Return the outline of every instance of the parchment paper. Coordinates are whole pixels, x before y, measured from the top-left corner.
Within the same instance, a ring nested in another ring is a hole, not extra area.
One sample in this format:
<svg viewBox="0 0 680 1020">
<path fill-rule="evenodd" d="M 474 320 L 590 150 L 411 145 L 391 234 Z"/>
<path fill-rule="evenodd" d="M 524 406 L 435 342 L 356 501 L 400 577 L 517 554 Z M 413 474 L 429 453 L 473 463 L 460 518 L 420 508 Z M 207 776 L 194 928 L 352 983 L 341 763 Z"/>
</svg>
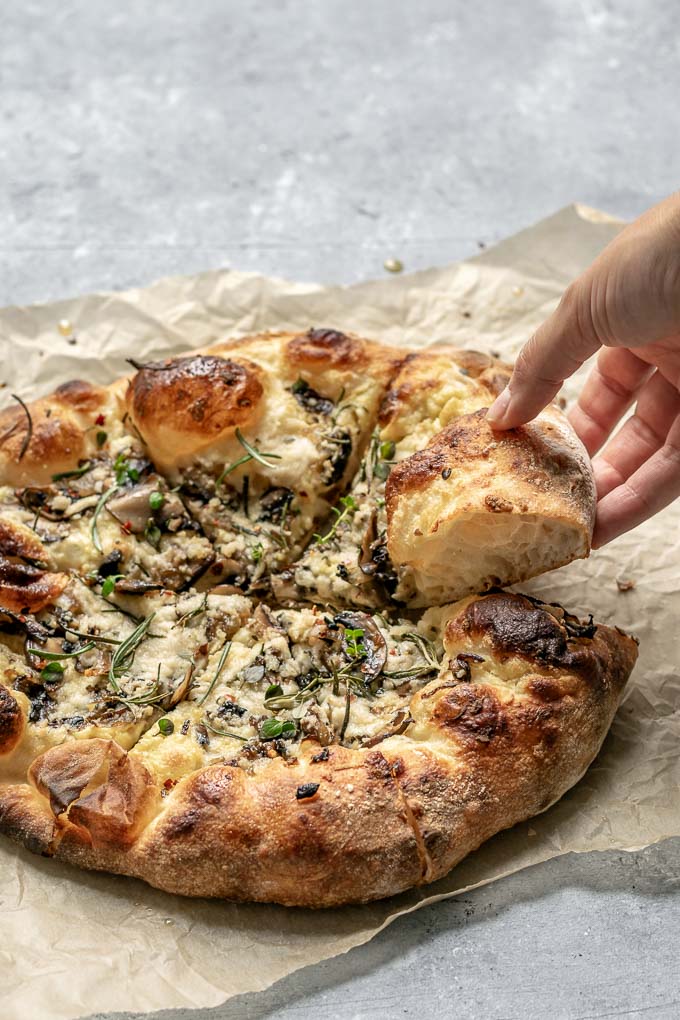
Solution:
<svg viewBox="0 0 680 1020">
<path fill-rule="evenodd" d="M 297 969 L 360 945 L 402 913 L 569 851 L 636 849 L 680 832 L 680 681 L 678 674 L 680 619 L 680 504 L 596 554 L 524 586 L 635 632 L 641 640 L 641 655 L 630 689 L 600 756 L 583 781 L 549 812 L 494 838 L 436 885 L 370 906 L 320 912 L 173 898 L 133 880 L 78 872 L 0 842 L 2 1017 L 6 1020 L 22 1017 L 69 1018 L 101 1010 L 148 1010 L 184 1006 L 215 1006 L 234 994 L 261 989 Z M 563 288 L 617 232 L 621 224 L 593 210 L 573 206 L 468 261 L 453 266 L 339 289 L 292 283 L 225 270 L 163 281 L 144 289 L 0 311 L 4 389 L 31 398 L 76 375 L 105 383 L 126 370 L 125 355 L 143 358 L 166 355 L 225 336 L 270 328 L 304 328 L 312 324 L 353 330 L 394 343 L 452 342 L 511 355 L 554 306 Z M 57 327 L 63 318 L 73 323 L 74 335 L 65 338 Z M 615 579 L 634 580 L 635 589 L 620 593 Z"/>
</svg>

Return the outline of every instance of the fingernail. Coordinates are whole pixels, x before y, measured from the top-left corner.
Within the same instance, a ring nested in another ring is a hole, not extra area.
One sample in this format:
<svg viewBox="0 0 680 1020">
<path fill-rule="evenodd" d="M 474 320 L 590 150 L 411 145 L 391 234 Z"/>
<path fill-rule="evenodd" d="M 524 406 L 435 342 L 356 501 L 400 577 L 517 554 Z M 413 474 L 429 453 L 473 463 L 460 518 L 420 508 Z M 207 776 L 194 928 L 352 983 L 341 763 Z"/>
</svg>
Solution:
<svg viewBox="0 0 680 1020">
<path fill-rule="evenodd" d="M 487 420 L 492 427 L 497 426 L 502 427 L 504 418 L 509 407 L 511 396 L 509 388 L 506 388 L 496 399 L 487 412 Z"/>
</svg>

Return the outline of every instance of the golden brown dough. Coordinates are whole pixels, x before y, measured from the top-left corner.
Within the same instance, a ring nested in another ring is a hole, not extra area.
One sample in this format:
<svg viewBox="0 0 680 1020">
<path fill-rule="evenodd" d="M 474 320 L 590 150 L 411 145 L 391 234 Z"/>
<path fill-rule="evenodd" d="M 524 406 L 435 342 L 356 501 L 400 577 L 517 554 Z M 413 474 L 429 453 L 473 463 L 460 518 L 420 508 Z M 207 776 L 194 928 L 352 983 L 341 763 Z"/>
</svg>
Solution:
<svg viewBox="0 0 680 1020">
<path fill-rule="evenodd" d="M 397 350 L 328 328 L 248 337 L 145 366 L 106 389 L 75 381 L 29 406 L 0 413 L 0 831 L 37 852 L 85 867 L 136 876 L 168 892 L 319 907 L 374 900 L 439 878 L 490 835 L 546 809 L 581 777 L 601 746 L 637 656 L 636 641 L 622 633 L 526 596 L 482 589 L 526 578 L 589 552 L 595 491 L 586 454 L 560 412 L 550 407 L 536 422 L 507 434 L 492 433 L 484 411 L 508 379 L 509 367 L 486 355 L 444 347 L 420 352 Z"/>
</svg>

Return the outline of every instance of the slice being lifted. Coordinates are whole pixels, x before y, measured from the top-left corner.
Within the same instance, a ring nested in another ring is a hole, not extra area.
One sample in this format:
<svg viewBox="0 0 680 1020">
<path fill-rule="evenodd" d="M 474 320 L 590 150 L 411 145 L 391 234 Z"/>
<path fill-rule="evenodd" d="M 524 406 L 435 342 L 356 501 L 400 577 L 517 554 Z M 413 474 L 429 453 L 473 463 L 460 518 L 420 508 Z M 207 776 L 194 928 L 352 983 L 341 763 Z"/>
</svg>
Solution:
<svg viewBox="0 0 680 1020">
<path fill-rule="evenodd" d="M 379 607 L 386 604 L 403 605 L 412 601 L 415 595 L 412 572 L 396 567 L 388 552 L 388 523 L 385 502 L 385 485 L 396 465 L 405 464 L 450 422 L 490 404 L 508 379 L 508 369 L 495 359 L 475 352 L 437 346 L 409 355 L 394 378 L 381 406 L 377 425 L 368 450 L 352 483 L 350 492 L 336 507 L 333 518 L 322 528 L 299 561 L 274 581 L 274 590 L 280 599 L 320 601 L 335 605 Z M 445 567 L 451 572 L 451 561 L 445 557 Z"/>
</svg>

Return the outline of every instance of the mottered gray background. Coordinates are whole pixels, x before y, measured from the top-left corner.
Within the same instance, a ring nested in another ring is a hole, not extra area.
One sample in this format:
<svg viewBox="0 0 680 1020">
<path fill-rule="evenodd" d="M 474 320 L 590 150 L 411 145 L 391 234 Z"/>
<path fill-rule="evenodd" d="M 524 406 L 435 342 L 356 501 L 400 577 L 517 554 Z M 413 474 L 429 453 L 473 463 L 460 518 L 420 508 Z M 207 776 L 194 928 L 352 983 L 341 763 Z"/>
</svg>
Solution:
<svg viewBox="0 0 680 1020">
<path fill-rule="evenodd" d="M 658 0 L 474 0 L 421 0 L 415 5 L 386 0 L 165 0 L 161 3 L 6 0 L 0 7 L 0 305 L 48 300 L 90 290 L 127 288 L 166 275 L 226 265 L 295 279 L 346 282 L 383 274 L 383 260 L 398 257 L 409 271 L 465 257 L 576 199 L 629 218 L 679 186 L 680 7 Z M 670 841 L 636 854 L 603 854 L 561 858 L 399 920 L 371 943 L 215 1010 L 155 1014 L 165 1020 L 225 1020 L 235 1018 L 385 1017 L 592 1020 L 599 1017 L 674 1018 L 680 1015 L 680 980 L 676 951 L 680 927 L 680 841 Z"/>
</svg>

